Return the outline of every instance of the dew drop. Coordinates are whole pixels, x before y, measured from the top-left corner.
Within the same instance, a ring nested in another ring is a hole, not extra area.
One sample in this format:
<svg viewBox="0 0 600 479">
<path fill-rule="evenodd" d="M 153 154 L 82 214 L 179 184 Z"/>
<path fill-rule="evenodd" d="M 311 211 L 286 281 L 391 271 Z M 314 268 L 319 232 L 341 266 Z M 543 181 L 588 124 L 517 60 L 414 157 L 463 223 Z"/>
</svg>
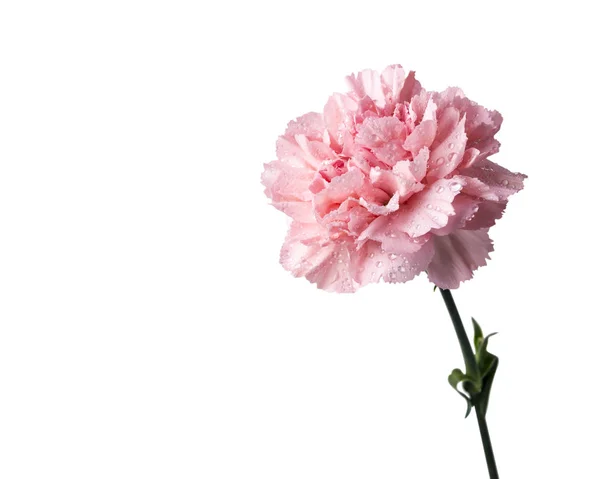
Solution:
<svg viewBox="0 0 600 479">
<path fill-rule="evenodd" d="M 392 281 L 396 280 L 397 275 L 395 274 L 397 273 L 391 272 L 389 274 L 390 281 L 391 279 Z"/>
<path fill-rule="evenodd" d="M 450 149 L 453 149 L 455 145 L 453 144 L 455 143 L 450 143 L 449 146 Z M 454 152 L 453 155 L 455 155 Z"/>
<path fill-rule="evenodd" d="M 436 165 L 438 165 L 438 166 L 443 164 L 444 160 L 444 158 L 442 157 L 438 157 L 436 161 Z"/>
<path fill-rule="evenodd" d="M 442 193 L 444 191 L 444 187 L 440 185 L 440 186 L 437 187 L 436 190 L 437 193 Z"/>
<path fill-rule="evenodd" d="M 508 186 L 508 181 L 507 179 L 503 179 L 501 183 L 502 183 L 503 186 Z"/>
<path fill-rule="evenodd" d="M 406 268 L 403 266 L 399 266 L 398 269 L 399 272 L 404 273 L 406 272 Z"/>
<path fill-rule="evenodd" d="M 417 230 L 417 232 L 420 228 L 420 224 L 416 224 L 415 226 L 415 230 Z"/>
<path fill-rule="evenodd" d="M 427 209 L 431 209 L 434 207 L 430 204 L 427 204 L 426 207 Z"/>
<path fill-rule="evenodd" d="M 448 163 L 452 163 L 456 157 L 458 155 L 455 153 L 451 153 L 448 158 Z"/>
<path fill-rule="evenodd" d="M 462 189 L 462 185 L 459 183 L 455 182 L 450 185 L 450 190 L 456 192 L 461 190 Z"/>
<path fill-rule="evenodd" d="M 371 258 L 375 257 L 374 256 L 374 253 L 370 253 L 369 256 Z"/>
<path fill-rule="evenodd" d="M 436 221 L 440 218 L 438 216 L 434 216 L 433 219 L 433 221 Z"/>
<path fill-rule="evenodd" d="M 397 255 L 393 253 L 391 253 L 387 256 L 391 259 L 389 260 L 395 260 L 397 257 Z"/>
<path fill-rule="evenodd" d="M 339 258 L 337 262 L 340 264 L 344 263 L 343 262 L 343 261 L 340 257 L 340 260 Z"/>
<path fill-rule="evenodd" d="M 382 261 L 378 261 L 376 264 L 377 267 L 382 267 L 383 265 Z"/>
</svg>

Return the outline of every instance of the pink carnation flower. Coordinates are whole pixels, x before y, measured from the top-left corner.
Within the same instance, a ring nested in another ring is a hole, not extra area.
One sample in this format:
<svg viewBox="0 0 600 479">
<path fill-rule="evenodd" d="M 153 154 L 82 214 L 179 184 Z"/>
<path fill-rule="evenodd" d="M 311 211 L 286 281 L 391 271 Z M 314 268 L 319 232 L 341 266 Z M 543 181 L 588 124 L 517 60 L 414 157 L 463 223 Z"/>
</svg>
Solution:
<svg viewBox="0 0 600 479">
<path fill-rule="evenodd" d="M 277 141 L 277 159 L 265 165 L 262 181 L 272 204 L 293 219 L 280 255 L 282 266 L 296 277 L 303 276 L 327 291 L 350 292 L 371 282 L 406 282 L 425 270 L 431 282 L 444 289 L 457 288 L 461 282 L 472 278 L 474 270 L 485 264 L 493 247 L 487 230 L 502 216 L 508 197 L 522 188 L 525 175 L 511 172 L 487 159 L 499 150 L 500 144 L 494 137 L 502 122 L 501 114 L 486 109 L 465 97 L 459 88 L 449 88 L 442 93 L 425 91 L 411 71 L 407 76 L 400 65 L 391 65 L 381 75 L 368 69 L 347 78 L 351 89 L 347 94 L 334 94 L 326 104 L 323 113 L 308 113 L 289 123 L 286 132 Z"/>
</svg>

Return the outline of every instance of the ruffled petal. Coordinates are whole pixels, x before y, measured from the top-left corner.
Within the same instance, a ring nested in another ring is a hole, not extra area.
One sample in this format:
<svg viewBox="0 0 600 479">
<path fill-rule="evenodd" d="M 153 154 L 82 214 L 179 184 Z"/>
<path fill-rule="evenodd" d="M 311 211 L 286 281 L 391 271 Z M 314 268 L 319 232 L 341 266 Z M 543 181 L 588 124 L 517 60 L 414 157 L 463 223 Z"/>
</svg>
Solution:
<svg viewBox="0 0 600 479">
<path fill-rule="evenodd" d="M 309 281 L 317 284 L 320 289 L 336 292 L 355 292 L 357 285 L 352 279 L 348 266 L 350 262 L 352 245 L 346 242 L 336 243 L 328 241 L 326 230 L 317 224 L 304 224 L 297 222 L 293 222 L 281 250 L 280 261 L 283 267 L 297 277 L 305 276 Z"/>
<path fill-rule="evenodd" d="M 281 161 L 274 161 L 264 165 L 264 170 L 261 176 L 262 183 L 265 187 L 265 194 L 275 201 L 310 201 L 312 197 L 309 187 L 313 179 L 313 173 L 309 170 L 292 166 Z"/>
<path fill-rule="evenodd" d="M 342 151 L 346 139 L 350 138 L 354 131 L 354 113 L 358 107 L 355 101 L 345 95 L 339 94 L 334 94 L 329 99 L 324 108 L 323 118 L 330 140 L 331 147 L 338 153 Z"/>
<path fill-rule="evenodd" d="M 453 200 L 452 204 L 455 214 L 448 217 L 448 222 L 443 228 L 432 229 L 432 233 L 439 236 L 444 236 L 464 227 L 465 227 L 466 223 L 473 219 L 479 208 L 480 201 L 464 194 L 460 194 Z"/>
<path fill-rule="evenodd" d="M 465 229 L 472 230 L 476 230 L 485 228 L 489 228 L 495 224 L 497 220 L 501 218 L 507 205 L 507 201 L 487 201 L 485 200 L 480 203 L 477 211 L 474 215 L 465 225 Z"/>
<path fill-rule="evenodd" d="M 331 292 L 344 293 L 351 293 L 356 291 L 358 285 L 353 279 L 350 269 L 351 261 L 354 255 L 354 248 L 351 244 L 345 243 L 331 245 L 329 248 L 329 254 L 323 258 L 321 262 L 306 273 L 305 277 L 312 283 L 316 284 L 318 288 Z"/>
<path fill-rule="evenodd" d="M 455 213 L 452 203 L 456 195 L 459 194 L 464 185 L 464 181 L 460 177 L 449 179 L 440 179 L 431 184 L 428 188 L 414 195 L 407 204 L 396 213 L 401 229 L 412 237 L 420 236 L 427 233 L 433 228 L 440 228 L 445 226 L 448 222 L 448 217 Z"/>
<path fill-rule="evenodd" d="M 411 238 L 407 233 L 403 231 L 403 221 L 396 212 L 386 217 L 381 216 L 372 221 L 369 225 L 360 235 L 357 240 L 358 248 L 362 249 L 363 245 L 370 240 L 380 243 L 387 252 L 399 254 L 402 253 L 413 253 L 419 250 L 424 243 L 428 240 L 430 235 L 427 234 L 419 237 Z"/>
<path fill-rule="evenodd" d="M 485 159 L 478 162 L 477 165 L 467 169 L 461 170 L 461 175 L 473 177 L 478 179 L 489 186 L 491 192 L 493 192 L 500 200 L 504 200 L 513 194 L 521 190 L 524 185 L 524 180 L 528 177 L 520 173 L 514 173 L 489 160 Z"/>
<path fill-rule="evenodd" d="M 357 75 L 353 74 L 347 77 L 348 83 L 358 99 L 369 97 L 379 108 L 383 108 L 385 105 L 385 96 L 382 87 L 380 74 L 373 70 L 367 69 L 358 73 Z"/>
<path fill-rule="evenodd" d="M 380 118 L 367 118 L 362 124 L 357 127 L 357 134 L 355 140 L 356 144 L 373 149 L 383 147 L 391 142 L 403 142 L 405 137 L 405 127 L 397 117 L 382 117 Z"/>
<path fill-rule="evenodd" d="M 431 282 L 443 289 L 455 289 L 459 287 L 460 283 L 473 277 L 473 271 L 485 265 L 493 246 L 492 242 L 488 235 L 487 229 L 475 230 L 477 231 L 459 230 L 447 236 L 435 236 L 433 240 L 435 251 L 433 258 L 427 269 L 428 276 Z"/>
<path fill-rule="evenodd" d="M 396 105 L 399 101 L 400 94 L 405 80 L 405 72 L 401 65 L 391 65 L 384 69 L 381 75 L 381 86 L 387 102 L 391 105 Z"/>
<path fill-rule="evenodd" d="M 456 126 L 450 135 L 449 135 L 431 152 L 429 163 L 430 167 L 427 173 L 427 178 L 431 179 L 436 178 L 442 178 L 454 171 L 462 161 L 467 139 L 465 131 L 465 117 L 463 117 Z"/>
<path fill-rule="evenodd" d="M 411 280 L 420 273 L 425 270 L 433 257 L 434 251 L 432 242 L 425 242 L 415 253 L 407 253 L 397 254 L 388 250 L 382 245 L 375 241 L 367 241 L 363 247 L 354 255 L 352 264 L 353 278 L 360 285 L 365 285 L 372 282 L 379 282 L 382 278 L 386 282 L 405 282 Z"/>
<path fill-rule="evenodd" d="M 405 141 L 403 145 L 403 149 L 410 151 L 415 157 L 422 148 L 429 148 L 435 138 L 437 126 L 435 120 L 425 120 L 415 127 L 415 128 Z"/>
<path fill-rule="evenodd" d="M 289 122 L 284 136 L 290 139 L 294 138 L 297 135 L 304 135 L 311 141 L 323 141 L 323 134 L 325 130 L 325 125 L 322 113 L 310 112 Z"/>
<path fill-rule="evenodd" d="M 388 215 L 393 212 L 398 210 L 399 206 L 399 194 L 397 191 L 392 197 L 385 205 L 381 205 L 374 203 L 369 202 L 364 198 L 360 197 L 360 204 L 364 207 L 370 212 L 375 215 L 379 215 L 383 216 Z"/>
<path fill-rule="evenodd" d="M 358 196 L 356 193 L 360 190 L 363 183 L 364 175 L 360 170 L 351 167 L 348 172 L 340 176 L 333 178 L 327 187 L 314 196 L 313 203 L 315 211 L 320 217 L 323 217 L 335 209 L 350 196 Z"/>
</svg>

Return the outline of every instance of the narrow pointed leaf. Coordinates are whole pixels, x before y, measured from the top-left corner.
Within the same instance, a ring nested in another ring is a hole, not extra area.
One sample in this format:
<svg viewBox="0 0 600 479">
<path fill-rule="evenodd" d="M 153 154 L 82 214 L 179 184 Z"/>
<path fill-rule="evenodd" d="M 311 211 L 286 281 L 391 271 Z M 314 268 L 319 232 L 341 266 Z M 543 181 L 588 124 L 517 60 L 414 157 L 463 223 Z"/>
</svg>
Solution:
<svg viewBox="0 0 600 479">
<path fill-rule="evenodd" d="M 488 406 L 491 389 L 494 377 L 498 367 L 499 360 L 495 355 L 493 362 L 486 376 L 483 380 L 483 384 L 482 389 L 478 402 L 484 417 L 486 415 Z"/>
</svg>

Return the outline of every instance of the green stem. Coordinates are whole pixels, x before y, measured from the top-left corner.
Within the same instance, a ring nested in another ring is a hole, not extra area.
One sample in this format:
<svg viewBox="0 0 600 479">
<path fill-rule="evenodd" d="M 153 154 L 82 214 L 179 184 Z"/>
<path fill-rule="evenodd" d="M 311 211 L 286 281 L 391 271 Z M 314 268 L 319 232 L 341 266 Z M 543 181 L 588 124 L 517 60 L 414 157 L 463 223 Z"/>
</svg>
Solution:
<svg viewBox="0 0 600 479">
<path fill-rule="evenodd" d="M 449 313 L 460 345 L 465 364 L 467 376 L 478 377 L 479 373 L 475 357 L 458 311 L 450 290 L 440 289 L 441 293 Z M 470 394 L 472 402 L 476 411 L 481 439 L 486 459 L 490 479 L 499 479 L 498 473 L 488 428 L 485 416 L 477 395 L 467 390 Z"/>
<path fill-rule="evenodd" d="M 496 463 L 490 437 L 485 415 L 478 404 L 475 407 L 482 443 L 486 459 L 487 466 L 489 471 L 490 479 L 499 479 Z"/>
</svg>

